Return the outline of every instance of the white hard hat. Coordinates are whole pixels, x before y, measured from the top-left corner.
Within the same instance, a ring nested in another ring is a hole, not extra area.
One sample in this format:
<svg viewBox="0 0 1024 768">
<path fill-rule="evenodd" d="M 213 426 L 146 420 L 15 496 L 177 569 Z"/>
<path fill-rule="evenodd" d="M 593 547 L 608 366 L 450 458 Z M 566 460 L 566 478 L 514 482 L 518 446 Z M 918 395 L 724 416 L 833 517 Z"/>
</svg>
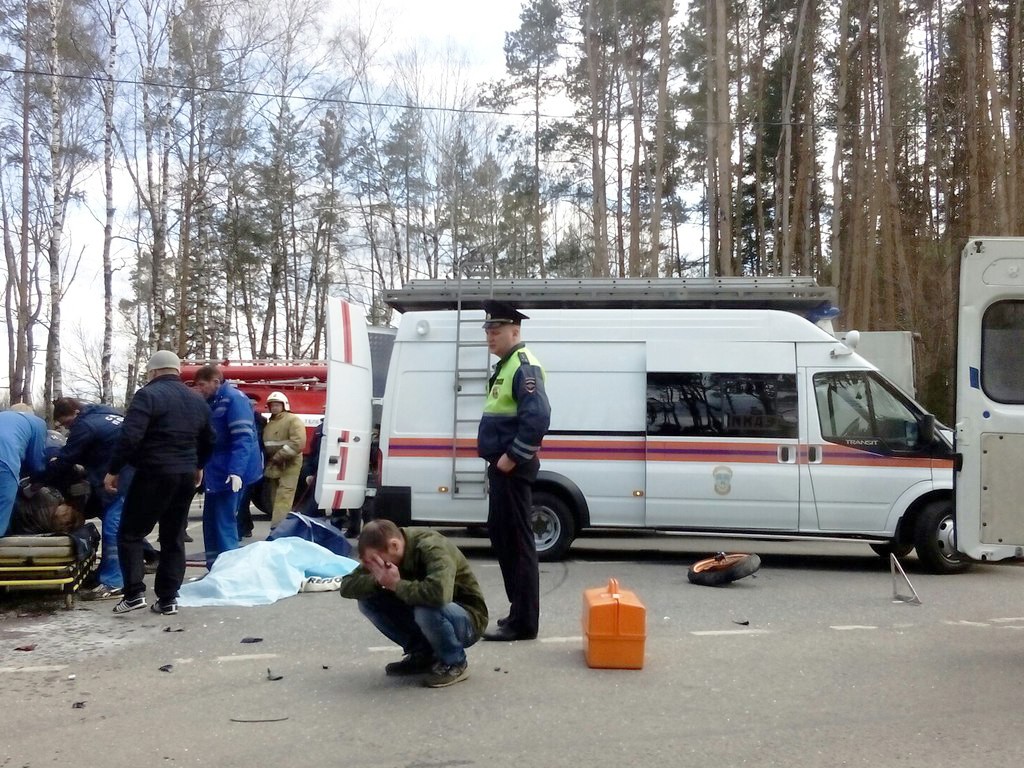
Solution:
<svg viewBox="0 0 1024 768">
<path fill-rule="evenodd" d="M 173 351 L 167 350 L 158 350 L 150 357 L 146 367 L 146 372 L 162 369 L 172 369 L 180 371 L 181 363 L 180 358 Z"/>
<path fill-rule="evenodd" d="M 276 391 L 269 394 L 265 401 L 268 406 L 272 403 L 277 402 L 283 404 L 285 410 L 290 410 L 290 406 L 288 398 L 283 393 Z"/>
</svg>

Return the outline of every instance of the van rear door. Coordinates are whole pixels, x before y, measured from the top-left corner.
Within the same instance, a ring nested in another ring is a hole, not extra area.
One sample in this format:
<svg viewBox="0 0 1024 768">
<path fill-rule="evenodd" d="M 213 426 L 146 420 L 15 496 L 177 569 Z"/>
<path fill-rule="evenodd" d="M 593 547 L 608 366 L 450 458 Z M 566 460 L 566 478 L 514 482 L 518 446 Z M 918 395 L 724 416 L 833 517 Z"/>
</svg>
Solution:
<svg viewBox="0 0 1024 768">
<path fill-rule="evenodd" d="M 358 509 L 364 501 L 371 448 L 372 390 L 371 360 L 367 328 L 358 308 L 338 298 L 329 298 L 327 320 L 328 374 L 324 432 L 318 466 L 316 498 L 321 509 Z"/>
<path fill-rule="evenodd" d="M 957 548 L 971 558 L 993 560 L 1024 555 L 1024 418 L 1024 238 L 972 238 L 962 253 L 957 347 L 955 451 L 959 454 L 960 470 L 955 475 Z"/>
</svg>

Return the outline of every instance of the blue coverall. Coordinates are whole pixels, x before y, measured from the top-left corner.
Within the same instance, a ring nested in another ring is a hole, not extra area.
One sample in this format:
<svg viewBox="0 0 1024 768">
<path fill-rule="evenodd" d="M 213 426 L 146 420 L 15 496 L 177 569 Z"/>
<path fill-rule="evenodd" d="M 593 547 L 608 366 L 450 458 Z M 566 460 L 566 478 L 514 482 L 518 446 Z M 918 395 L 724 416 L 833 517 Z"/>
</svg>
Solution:
<svg viewBox="0 0 1024 768">
<path fill-rule="evenodd" d="M 6 535 L 8 531 L 18 488 L 19 478 L 24 474 L 33 475 L 41 475 L 45 469 L 46 423 L 34 414 L 8 410 L 0 413 L 0 536 Z"/>
</svg>

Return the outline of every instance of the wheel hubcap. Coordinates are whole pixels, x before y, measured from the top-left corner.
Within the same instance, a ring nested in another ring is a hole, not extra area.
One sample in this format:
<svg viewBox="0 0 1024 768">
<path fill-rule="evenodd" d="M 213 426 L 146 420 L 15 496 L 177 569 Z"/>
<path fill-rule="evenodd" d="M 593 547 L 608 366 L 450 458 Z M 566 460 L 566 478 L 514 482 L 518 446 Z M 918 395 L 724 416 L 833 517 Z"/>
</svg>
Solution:
<svg viewBox="0 0 1024 768">
<path fill-rule="evenodd" d="M 952 515 L 942 518 L 937 527 L 936 534 L 937 543 L 942 554 L 948 560 L 958 560 L 955 539 L 955 527 Z"/>
<path fill-rule="evenodd" d="M 544 551 L 552 546 L 559 538 L 561 531 L 561 525 L 557 516 L 548 507 L 535 507 L 531 516 L 532 527 L 534 534 L 537 551 Z"/>
</svg>

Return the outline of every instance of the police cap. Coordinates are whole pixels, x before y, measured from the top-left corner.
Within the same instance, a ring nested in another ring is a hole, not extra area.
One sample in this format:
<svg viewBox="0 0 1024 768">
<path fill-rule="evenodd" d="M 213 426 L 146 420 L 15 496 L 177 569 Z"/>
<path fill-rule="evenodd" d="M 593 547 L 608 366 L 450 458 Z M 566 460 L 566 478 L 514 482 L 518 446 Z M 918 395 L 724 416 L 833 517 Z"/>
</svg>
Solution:
<svg viewBox="0 0 1024 768">
<path fill-rule="evenodd" d="M 511 324 L 520 325 L 522 320 L 530 318 L 517 310 L 512 304 L 505 302 L 493 300 L 486 300 L 483 305 L 486 313 L 485 321 L 483 325 L 484 329 L 495 327 L 506 324 Z"/>
</svg>

